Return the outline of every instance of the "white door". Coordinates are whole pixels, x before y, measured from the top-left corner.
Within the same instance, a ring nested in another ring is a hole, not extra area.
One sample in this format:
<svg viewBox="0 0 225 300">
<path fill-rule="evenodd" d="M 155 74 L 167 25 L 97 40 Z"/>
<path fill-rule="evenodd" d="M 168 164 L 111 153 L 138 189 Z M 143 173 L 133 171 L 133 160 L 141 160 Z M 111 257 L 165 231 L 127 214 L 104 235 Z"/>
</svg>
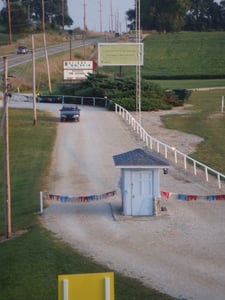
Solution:
<svg viewBox="0 0 225 300">
<path fill-rule="evenodd" d="M 153 171 L 149 170 L 144 171 L 143 170 L 139 171 L 134 171 L 130 174 L 132 174 L 131 179 L 132 179 L 131 186 L 132 201 L 131 206 L 131 215 L 136 216 L 153 215 L 154 211 L 154 193 L 153 189 L 154 185 L 153 182 Z"/>
</svg>

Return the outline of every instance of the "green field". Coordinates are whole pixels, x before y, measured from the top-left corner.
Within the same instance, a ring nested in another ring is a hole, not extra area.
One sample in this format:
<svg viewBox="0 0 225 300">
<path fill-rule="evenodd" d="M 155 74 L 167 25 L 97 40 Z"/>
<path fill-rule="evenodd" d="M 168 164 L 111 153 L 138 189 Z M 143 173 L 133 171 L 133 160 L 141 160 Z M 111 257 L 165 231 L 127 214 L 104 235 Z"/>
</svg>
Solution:
<svg viewBox="0 0 225 300">
<path fill-rule="evenodd" d="M 161 76 L 165 77 L 178 76 L 182 78 L 186 76 L 206 76 L 225 76 L 225 54 L 223 50 L 225 47 L 225 32 L 182 32 L 175 34 L 161 34 L 163 35 L 155 34 L 147 37 L 144 43 L 145 47 L 144 58 L 145 56 L 143 71 L 143 76 Z"/>
<path fill-rule="evenodd" d="M 144 64 L 141 68 L 142 77 L 159 83 L 164 88 L 182 88 L 180 89 L 186 88 L 223 87 L 225 82 L 225 32 L 182 32 L 175 34 L 151 34 L 144 39 Z M 135 67 L 122 67 L 122 71 L 117 67 L 102 67 L 101 69 L 108 73 L 127 75 L 135 75 Z"/>
<path fill-rule="evenodd" d="M 191 110 L 191 114 L 163 116 L 163 120 L 167 128 L 175 129 L 192 134 L 195 134 L 204 138 L 204 140 L 198 147 L 197 151 L 191 155 L 195 159 L 224 174 L 225 174 L 225 167 L 224 163 L 225 151 L 225 142 L 224 138 L 225 130 L 225 113 L 221 111 L 222 96 L 224 96 L 224 91 L 217 90 L 219 91 L 209 91 L 193 92 L 187 103 L 192 105 L 187 107 L 187 111 Z"/>
</svg>

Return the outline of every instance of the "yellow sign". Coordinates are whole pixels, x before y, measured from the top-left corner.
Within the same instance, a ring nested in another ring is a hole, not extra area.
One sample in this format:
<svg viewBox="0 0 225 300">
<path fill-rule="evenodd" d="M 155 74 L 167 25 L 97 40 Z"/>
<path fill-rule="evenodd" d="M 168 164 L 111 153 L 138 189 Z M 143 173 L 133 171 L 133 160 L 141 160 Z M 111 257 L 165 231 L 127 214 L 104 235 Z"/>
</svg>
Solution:
<svg viewBox="0 0 225 300">
<path fill-rule="evenodd" d="M 121 66 L 125 65 L 128 66 L 132 66 L 143 65 L 143 43 L 99 43 L 98 46 L 98 65 L 101 66 Z"/>
<path fill-rule="evenodd" d="M 58 275 L 58 300 L 90 300 L 88 299 L 95 300 L 114 300 L 114 273 L 109 272 L 105 273 L 98 273 L 78 274 Z"/>
</svg>

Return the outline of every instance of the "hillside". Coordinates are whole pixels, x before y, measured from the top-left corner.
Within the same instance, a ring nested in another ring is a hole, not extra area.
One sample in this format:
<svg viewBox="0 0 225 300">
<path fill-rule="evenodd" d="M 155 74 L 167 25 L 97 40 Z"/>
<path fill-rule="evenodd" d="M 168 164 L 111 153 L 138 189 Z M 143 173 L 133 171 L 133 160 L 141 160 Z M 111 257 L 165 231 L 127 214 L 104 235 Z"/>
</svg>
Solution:
<svg viewBox="0 0 225 300">
<path fill-rule="evenodd" d="M 202 78 L 221 78 L 225 76 L 225 65 L 224 67 L 225 55 L 224 51 L 225 45 L 225 32 L 178 32 L 180 33 L 166 34 L 162 34 L 150 33 L 144 40 L 144 65 L 142 68 L 142 77 L 149 79 L 178 79 L 193 78 L 197 79 Z M 123 67 L 123 74 L 135 74 L 135 67 Z M 104 67 L 103 71 L 118 72 L 118 67 L 108 68 Z"/>
<path fill-rule="evenodd" d="M 224 85 L 223 79 L 225 76 L 224 66 L 225 56 L 224 50 L 225 46 L 225 32 L 182 32 L 171 34 L 161 34 L 151 33 L 145 36 L 144 43 L 144 64 L 141 70 L 142 77 L 146 79 L 155 80 L 179 80 L 179 85 L 176 83 L 175 88 L 195 87 L 222 86 Z M 32 67 L 31 62 L 12 70 L 17 77 L 15 84 L 15 88 L 20 87 L 21 90 L 30 90 L 32 85 Z M 52 85 L 62 81 L 62 64 L 63 60 L 68 59 L 68 53 L 64 53 L 49 57 Z M 46 90 L 47 75 L 44 59 L 37 61 L 36 69 L 37 85 L 38 90 Z M 121 72 L 123 76 L 130 75 L 135 76 L 136 71 L 135 67 L 120 67 L 102 67 L 96 69 L 96 71 L 110 73 L 117 76 Z M 19 41 L 12 46 L 8 46 L 0 47 L 1 53 L 15 53 L 16 46 L 20 43 L 24 43 L 28 45 L 32 42 L 29 36 L 27 38 Z M 65 36 L 49 34 L 47 37 L 47 45 L 54 43 L 68 42 Z M 86 46 L 86 59 L 93 59 L 97 60 L 97 48 L 95 44 L 92 46 Z M 196 83 L 187 84 L 180 82 L 181 79 L 196 80 L 196 79 L 207 80 L 211 79 L 211 82 L 202 83 L 196 86 Z M 81 48 L 73 51 L 72 59 L 83 59 L 84 50 Z M 42 35 L 35 35 L 35 48 L 43 46 Z M 117 43 L 128 41 L 127 36 L 124 36 L 116 40 Z M 175 86 L 167 82 L 162 86 L 169 87 Z M 212 81 L 216 79 L 216 83 Z"/>
</svg>

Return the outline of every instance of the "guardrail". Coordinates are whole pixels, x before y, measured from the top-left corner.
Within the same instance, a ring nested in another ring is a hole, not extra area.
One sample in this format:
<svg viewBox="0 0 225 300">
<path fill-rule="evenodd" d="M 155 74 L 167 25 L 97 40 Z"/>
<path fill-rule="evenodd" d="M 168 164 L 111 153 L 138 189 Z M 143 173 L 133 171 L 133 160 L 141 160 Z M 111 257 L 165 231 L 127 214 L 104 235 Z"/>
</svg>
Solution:
<svg viewBox="0 0 225 300">
<path fill-rule="evenodd" d="M 60 95 L 42 95 L 37 97 L 37 102 L 52 103 L 72 104 L 89 105 L 95 106 L 108 107 L 109 104 L 111 100 L 105 97 L 106 98 L 96 97 L 78 96 Z"/>
<path fill-rule="evenodd" d="M 175 148 L 168 145 L 149 135 L 146 131 L 136 120 L 129 112 L 119 105 L 115 103 L 115 112 L 121 116 L 133 129 L 139 136 L 144 143 L 148 147 L 152 150 L 154 150 L 164 156 L 166 159 L 171 160 L 177 165 L 182 165 L 185 170 L 192 169 L 195 176 L 202 174 L 202 170 L 207 183 L 209 180 L 209 176 L 210 174 L 217 178 L 217 182 L 218 188 L 221 189 L 221 184 L 225 179 L 225 175 L 215 170 L 183 153 Z"/>
<path fill-rule="evenodd" d="M 68 104 L 87 105 L 103 107 L 107 108 L 109 105 L 111 101 L 109 98 L 105 97 L 96 97 L 80 96 L 60 95 L 41 95 L 37 96 L 36 101 L 42 103 L 55 103 Z M 10 98 L 14 101 L 18 101 L 33 102 L 33 96 L 32 94 L 12 93 Z"/>
</svg>

